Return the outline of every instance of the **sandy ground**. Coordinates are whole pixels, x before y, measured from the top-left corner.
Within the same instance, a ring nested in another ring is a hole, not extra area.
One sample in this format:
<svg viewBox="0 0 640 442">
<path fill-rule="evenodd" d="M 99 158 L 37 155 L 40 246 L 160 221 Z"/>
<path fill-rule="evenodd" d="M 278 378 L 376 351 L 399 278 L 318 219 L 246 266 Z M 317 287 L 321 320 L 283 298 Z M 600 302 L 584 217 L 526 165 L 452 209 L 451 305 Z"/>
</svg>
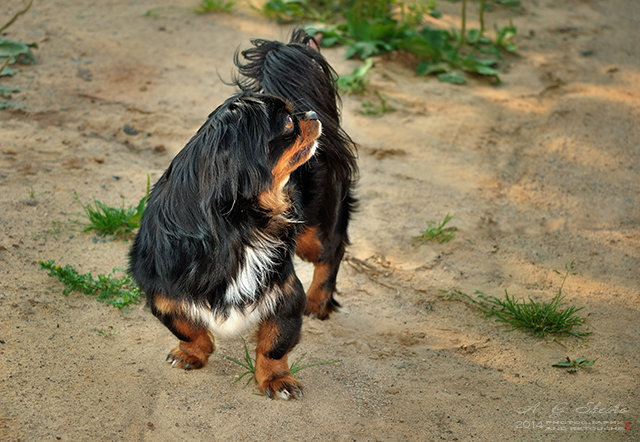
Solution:
<svg viewBox="0 0 640 442">
<path fill-rule="evenodd" d="M 344 125 L 360 147 L 360 209 L 351 226 L 352 245 L 340 272 L 338 300 L 345 306 L 327 322 L 305 319 L 302 340 L 292 355 L 313 362 L 339 359 L 339 363 L 306 369 L 298 374 L 306 390 L 302 401 L 272 401 L 256 394 L 254 385 L 230 384 L 243 370 L 215 355 L 205 369 L 189 372 L 173 369 L 163 361 L 175 338 L 141 305 L 122 313 L 81 294 L 61 295 L 62 286 L 37 266 L 39 259 L 74 265 L 83 272 L 104 273 L 126 265 L 127 241 L 105 241 L 83 232 L 73 221 L 81 209 L 73 193 L 86 203 L 94 197 L 112 205 L 136 203 L 144 194 L 147 173 L 155 180 L 207 116 L 233 90 L 219 80 L 231 78 L 233 52 L 254 37 L 284 38 L 290 30 L 265 20 L 244 4 L 232 14 L 197 16 L 187 9 L 194 1 L 108 0 L 97 2 L 55 0 L 38 3 L 5 33 L 8 38 L 38 42 L 37 62 L 1 83 L 22 89 L 12 100 L 27 109 L 0 112 L 0 440 L 537 440 L 629 440 L 639 438 L 640 226 L 640 93 L 640 3 L 632 0 L 530 0 L 515 13 L 506 10 L 489 13 L 487 20 L 505 25 L 511 16 L 518 30 L 519 56 L 508 59 L 500 88 L 476 79 L 461 87 L 415 76 L 399 59 L 376 59 L 371 85 L 390 97 L 397 111 L 377 118 L 358 114 L 362 98 L 344 97 Z M 561 278 L 555 273 L 574 259 L 577 267 L 565 284 L 566 301 L 582 309 L 591 338 L 538 339 L 520 331 L 508 332 L 464 303 L 446 298 L 442 290 L 476 291 L 548 300 L 557 292 Z M 411 238 L 421 232 L 427 220 L 441 220 L 450 212 L 458 234 L 451 243 L 415 246 Z M 550 366 L 568 356 L 596 359 L 596 365 L 572 375 Z M 344 59 L 341 48 L 323 51 L 339 73 L 349 73 L 358 63 Z M 241 357 L 241 340 L 218 340 L 221 353 Z M 457 23 L 459 5 L 439 1 L 447 19 Z M 19 8 L 18 1 L 0 10 L 7 19 Z M 309 283 L 310 267 L 298 265 L 302 282 Z M 139 131 L 136 136 L 123 133 L 125 124 Z M 160 7 L 155 17 L 143 16 L 147 10 Z M 541 436 L 521 433 L 578 433 Z"/>
</svg>

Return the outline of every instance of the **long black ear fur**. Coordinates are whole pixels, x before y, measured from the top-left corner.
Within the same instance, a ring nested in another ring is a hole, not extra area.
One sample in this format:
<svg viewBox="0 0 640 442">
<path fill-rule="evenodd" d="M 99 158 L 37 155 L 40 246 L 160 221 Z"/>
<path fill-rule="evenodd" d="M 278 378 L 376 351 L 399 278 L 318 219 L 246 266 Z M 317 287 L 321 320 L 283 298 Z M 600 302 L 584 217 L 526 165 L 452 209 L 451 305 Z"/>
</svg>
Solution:
<svg viewBox="0 0 640 442">
<path fill-rule="evenodd" d="M 197 183 L 197 195 L 203 207 L 222 209 L 240 199 L 250 199 L 255 197 L 266 188 L 272 177 L 267 162 L 267 137 L 270 131 L 269 120 L 265 106 L 251 94 L 238 94 L 228 99 L 209 115 L 208 119 L 177 156 L 166 173 L 167 185 L 179 191 L 185 185 L 184 191 L 193 192 L 193 186 Z"/>
</svg>

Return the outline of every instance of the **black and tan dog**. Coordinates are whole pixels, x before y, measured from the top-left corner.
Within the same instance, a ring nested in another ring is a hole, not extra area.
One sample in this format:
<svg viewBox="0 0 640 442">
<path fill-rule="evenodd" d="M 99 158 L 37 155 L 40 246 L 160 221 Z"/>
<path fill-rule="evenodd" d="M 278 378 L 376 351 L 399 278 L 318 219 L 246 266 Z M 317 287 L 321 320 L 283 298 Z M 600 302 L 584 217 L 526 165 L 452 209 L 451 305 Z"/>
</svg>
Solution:
<svg viewBox="0 0 640 442">
<path fill-rule="evenodd" d="M 237 80 L 243 91 L 218 107 L 180 153 L 174 159 L 151 192 L 138 234 L 130 252 L 130 270 L 137 283 L 145 291 L 151 311 L 181 340 L 166 359 L 175 366 L 189 369 L 203 367 L 214 349 L 214 334 L 233 335 L 258 324 L 255 376 L 259 389 L 270 397 L 300 398 L 301 386 L 288 370 L 287 355 L 299 340 L 303 311 L 325 319 L 338 305 L 333 296 L 338 268 L 348 241 L 346 229 L 354 203 L 352 188 L 356 171 L 354 145 L 340 128 L 334 73 L 313 45 L 309 45 L 301 33 L 294 33 L 291 44 L 255 41 L 256 47 L 242 53 L 251 61 L 239 69 L 245 80 Z M 269 86 L 272 77 L 281 75 L 267 60 L 274 56 L 289 67 L 290 89 L 299 91 L 297 98 Z M 306 296 L 292 266 L 294 252 L 315 264 L 314 278 Z"/>
</svg>

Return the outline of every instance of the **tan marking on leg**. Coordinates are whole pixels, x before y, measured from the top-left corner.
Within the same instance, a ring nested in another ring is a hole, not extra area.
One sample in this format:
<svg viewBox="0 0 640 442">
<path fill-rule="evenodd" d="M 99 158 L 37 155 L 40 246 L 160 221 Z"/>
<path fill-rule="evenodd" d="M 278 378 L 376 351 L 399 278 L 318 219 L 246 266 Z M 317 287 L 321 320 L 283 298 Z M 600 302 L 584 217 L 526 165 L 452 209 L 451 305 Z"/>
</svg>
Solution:
<svg viewBox="0 0 640 442">
<path fill-rule="evenodd" d="M 268 321 L 260 325 L 258 333 L 258 344 L 256 350 L 256 362 L 254 375 L 260 392 L 271 398 L 278 397 L 285 399 L 299 399 L 301 396 L 301 384 L 291 375 L 288 364 L 288 359 L 286 354 L 280 359 L 272 359 L 267 356 L 279 334 L 279 330 L 277 325 Z"/>
<path fill-rule="evenodd" d="M 165 297 L 159 294 L 154 297 L 154 304 L 155 308 L 163 314 L 177 313 L 181 310 L 179 303 L 171 299 Z"/>
<path fill-rule="evenodd" d="M 327 318 L 330 313 L 327 309 L 327 304 L 332 294 L 324 287 L 330 272 L 330 266 L 325 263 L 314 263 L 314 273 L 312 281 L 307 292 L 307 301 L 305 310 L 305 314 L 309 315 L 313 315 L 321 319 Z"/>
<path fill-rule="evenodd" d="M 315 226 L 309 226 L 297 238 L 297 243 L 296 254 L 305 260 L 313 262 L 317 261 L 321 254 L 323 249 L 322 244 L 318 237 L 318 228 Z"/>
<path fill-rule="evenodd" d="M 189 338 L 189 341 L 179 341 L 179 345 L 172 349 L 167 360 L 177 367 L 188 369 L 195 369 L 204 367 L 207 363 L 209 355 L 215 350 L 214 338 L 210 331 L 204 327 L 198 327 L 183 319 L 176 319 L 174 323 L 176 330 L 184 336 Z"/>
</svg>

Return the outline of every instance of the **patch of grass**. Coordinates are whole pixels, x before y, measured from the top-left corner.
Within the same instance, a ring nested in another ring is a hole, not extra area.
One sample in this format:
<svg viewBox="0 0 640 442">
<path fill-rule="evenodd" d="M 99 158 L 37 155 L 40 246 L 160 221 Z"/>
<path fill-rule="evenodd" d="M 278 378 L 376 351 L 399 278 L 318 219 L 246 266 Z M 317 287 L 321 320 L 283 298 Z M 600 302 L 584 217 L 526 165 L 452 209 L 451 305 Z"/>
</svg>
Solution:
<svg viewBox="0 0 640 442">
<path fill-rule="evenodd" d="M 450 241 L 455 237 L 456 227 L 446 227 L 447 223 L 454 217 L 448 213 L 440 224 L 433 221 L 427 221 L 427 228 L 423 231 L 421 235 L 414 237 L 414 240 L 421 244 L 423 244 L 428 241 L 434 240 L 441 244 Z"/>
<path fill-rule="evenodd" d="M 198 14 L 215 13 L 220 12 L 229 13 L 235 5 L 236 1 L 234 0 L 202 0 L 200 4 L 194 8 L 194 12 Z"/>
<path fill-rule="evenodd" d="M 362 103 L 362 109 L 357 112 L 367 115 L 378 116 L 388 112 L 394 112 L 396 109 L 388 103 L 389 99 L 379 92 L 380 91 L 375 90 L 374 93 L 378 99 L 380 103 L 379 104 L 372 102 L 366 101 Z"/>
<path fill-rule="evenodd" d="M 243 337 L 244 354 L 242 360 L 220 353 L 215 353 L 216 355 L 235 363 L 246 370 L 232 382 L 232 385 L 249 376 L 245 385 L 247 385 L 254 379 L 255 371 L 255 360 L 251 355 L 248 348 L 246 340 Z M 290 369 L 291 375 L 307 368 L 323 365 L 333 364 L 339 362 L 336 358 L 335 360 L 323 361 L 302 365 L 300 361 L 306 356 L 306 352 L 303 355 L 291 364 Z"/>
<path fill-rule="evenodd" d="M 340 10 L 341 4 L 340 0 L 268 0 L 261 9 L 257 8 L 265 17 L 272 19 L 279 23 L 291 23 L 307 21 L 325 21 L 330 20 L 336 15 L 336 11 Z"/>
<path fill-rule="evenodd" d="M 565 361 L 561 361 L 556 363 L 551 366 L 554 367 L 566 369 L 567 373 L 576 373 L 580 367 L 581 368 L 595 365 L 595 360 L 589 360 L 585 357 L 580 357 L 574 360 L 572 360 L 567 356 Z"/>
<path fill-rule="evenodd" d="M 121 309 L 128 307 L 132 304 L 138 304 L 140 301 L 140 290 L 133 281 L 130 275 L 126 273 L 120 278 L 114 277 L 117 272 L 125 272 L 121 269 L 114 268 L 110 275 L 99 274 L 94 278 L 91 273 L 80 274 L 76 269 L 69 265 L 62 266 L 56 265 L 54 260 L 43 261 L 37 261 L 42 269 L 49 270 L 48 276 L 55 277 L 65 285 L 63 292 L 64 296 L 74 291 L 93 296 L 100 302 L 103 302 Z"/>
<path fill-rule="evenodd" d="M 63 229 L 63 223 L 60 221 L 52 221 L 52 227 L 47 232 L 48 235 L 53 235 L 51 236 L 57 235 L 61 233 Z"/>
<path fill-rule="evenodd" d="M 517 329 L 527 331 L 537 337 L 546 337 L 550 335 L 566 334 L 580 338 L 588 336 L 591 332 L 574 331 L 575 327 L 583 325 L 586 319 L 576 314 L 584 307 L 565 306 L 563 289 L 567 276 L 574 267 L 573 262 L 566 267 L 559 290 L 551 301 L 545 302 L 536 301 L 530 298 L 526 300 L 519 300 L 512 296 L 505 289 L 505 297 L 499 298 L 476 290 L 477 299 L 457 290 L 447 292 L 447 297 L 456 297 L 468 302 L 477 308 L 488 318 L 490 317 L 510 327 L 510 331 Z"/>
<path fill-rule="evenodd" d="M 245 341 L 243 337 L 244 353 L 242 361 L 236 358 L 220 353 L 214 353 L 221 357 L 237 364 L 244 368 L 246 370 L 232 382 L 232 385 L 238 382 L 247 376 L 249 377 L 245 385 L 247 385 L 254 379 L 255 369 L 255 359 L 250 355 L 246 341 Z"/>
<path fill-rule="evenodd" d="M 149 196 L 150 186 L 150 178 L 147 174 L 147 186 L 145 196 L 140 200 L 136 206 L 130 206 L 125 209 L 123 197 L 122 206 L 118 208 L 109 206 L 98 200 L 94 199 L 93 205 L 89 204 L 85 205 L 80 202 L 76 192 L 75 197 L 82 207 L 88 221 L 85 225 L 84 232 L 92 231 L 101 236 L 106 236 L 111 235 L 117 238 L 128 239 L 134 230 L 140 226 L 140 222 Z"/>
<path fill-rule="evenodd" d="M 353 70 L 350 74 L 340 75 L 337 81 L 338 87 L 341 92 L 347 94 L 360 94 L 364 92 L 368 83 L 368 74 L 373 65 L 373 60 L 369 57 L 365 62 Z"/>
</svg>

